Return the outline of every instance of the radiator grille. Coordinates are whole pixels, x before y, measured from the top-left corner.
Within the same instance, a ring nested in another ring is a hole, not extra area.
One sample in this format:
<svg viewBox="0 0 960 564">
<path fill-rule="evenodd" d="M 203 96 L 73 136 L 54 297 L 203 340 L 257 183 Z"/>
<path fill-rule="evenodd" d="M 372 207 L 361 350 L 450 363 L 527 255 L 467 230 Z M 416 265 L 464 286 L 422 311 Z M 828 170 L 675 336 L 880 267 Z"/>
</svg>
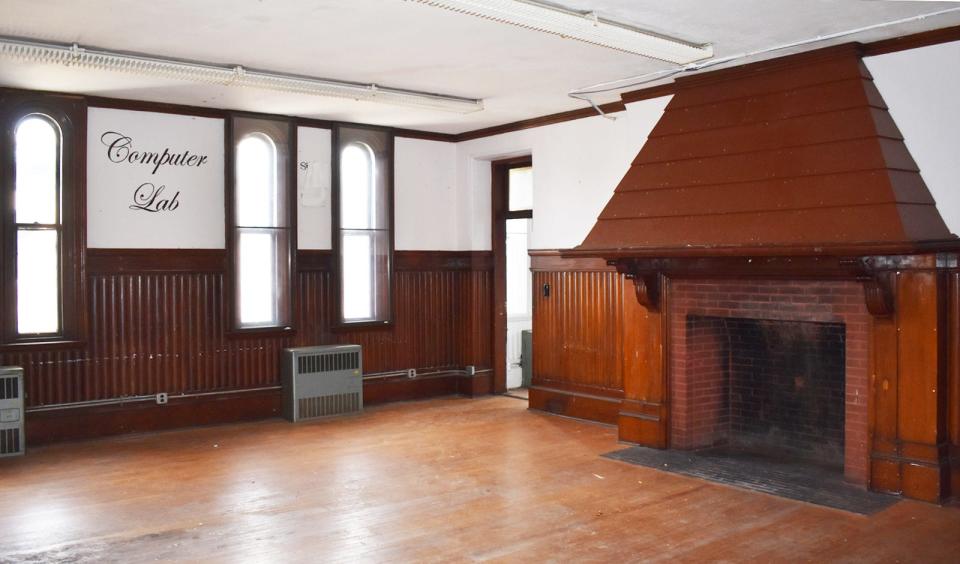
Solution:
<svg viewBox="0 0 960 564">
<path fill-rule="evenodd" d="M 359 393 L 354 392 L 315 397 L 301 398 L 298 401 L 298 413 L 300 418 L 307 418 L 320 417 L 355 412 L 359 410 L 361 398 Z"/>
<path fill-rule="evenodd" d="M 11 428 L 9 429 L 0 429 L 0 455 L 7 454 L 21 453 L 20 442 L 20 430 L 17 428 Z"/>
<path fill-rule="evenodd" d="M 311 355 L 303 355 L 298 357 L 298 373 L 305 374 L 346 370 L 354 370 L 359 368 L 360 364 L 360 352 L 344 352 L 342 353 L 326 353 Z"/>
<path fill-rule="evenodd" d="M 0 377 L 0 400 L 13 399 L 17 399 L 20 397 L 19 378 L 15 376 L 13 377 Z"/>
</svg>

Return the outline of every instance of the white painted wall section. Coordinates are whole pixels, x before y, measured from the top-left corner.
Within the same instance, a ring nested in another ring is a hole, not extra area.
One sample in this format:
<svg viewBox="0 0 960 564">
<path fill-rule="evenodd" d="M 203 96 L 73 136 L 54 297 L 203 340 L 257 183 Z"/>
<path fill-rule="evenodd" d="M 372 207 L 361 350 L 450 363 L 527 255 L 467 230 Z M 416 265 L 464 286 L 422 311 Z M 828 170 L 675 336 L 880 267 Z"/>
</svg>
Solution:
<svg viewBox="0 0 960 564">
<path fill-rule="evenodd" d="M 473 224 L 467 240 L 461 243 L 466 250 L 490 250 L 490 161 L 515 156 L 532 155 L 534 171 L 534 215 L 530 241 L 530 249 L 573 248 L 582 242 L 662 115 L 671 97 L 667 96 L 629 104 L 624 112 L 614 113 L 615 121 L 598 116 L 458 143 L 457 148 L 457 173 L 459 190 L 462 196 L 461 213 L 468 213 Z"/>
<path fill-rule="evenodd" d="M 921 170 L 921 175 L 937 203 L 938 210 L 952 232 L 960 235 L 960 41 L 865 58 L 866 64 L 897 125 L 904 137 L 906 145 Z"/>
<path fill-rule="evenodd" d="M 224 248 L 224 121 L 220 119 L 158 113 L 100 108 L 89 108 L 88 113 L 87 136 L 87 243 L 89 248 Z"/>
<path fill-rule="evenodd" d="M 469 219 L 460 213 L 460 199 L 456 183 L 456 145 L 452 143 L 397 137 L 395 141 L 394 178 L 395 250 L 465 250 L 462 242 L 468 239 L 470 230 Z"/>
<path fill-rule="evenodd" d="M 297 170 L 297 213 L 298 249 L 323 250 L 331 249 L 331 197 L 332 169 L 331 154 L 332 132 L 327 129 L 308 127 L 298 127 Z"/>
</svg>

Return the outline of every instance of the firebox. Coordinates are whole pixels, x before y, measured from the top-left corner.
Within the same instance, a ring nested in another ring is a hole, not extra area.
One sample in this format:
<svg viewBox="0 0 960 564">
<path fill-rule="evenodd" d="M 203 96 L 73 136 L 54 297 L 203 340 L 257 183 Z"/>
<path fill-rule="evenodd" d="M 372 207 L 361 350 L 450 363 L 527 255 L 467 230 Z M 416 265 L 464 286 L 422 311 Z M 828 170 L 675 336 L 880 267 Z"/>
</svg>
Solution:
<svg viewBox="0 0 960 564">
<path fill-rule="evenodd" d="M 842 469 L 844 436 L 845 328 L 842 323 L 827 323 L 701 316 L 691 315 L 686 318 L 688 348 L 695 359 L 696 367 L 686 373 L 688 378 L 694 381 L 699 406 L 711 408 L 693 411 L 694 428 L 684 430 L 687 436 L 676 436 L 674 441 L 692 447 L 724 445 L 759 453 L 810 460 Z"/>
<path fill-rule="evenodd" d="M 869 318 L 856 283 L 837 281 L 778 282 L 774 281 L 703 280 L 674 282 L 671 317 L 672 333 L 670 384 L 671 394 L 670 447 L 681 449 L 726 447 L 833 467 L 851 482 L 866 483 L 867 453 L 866 397 L 867 393 L 866 355 Z"/>
</svg>

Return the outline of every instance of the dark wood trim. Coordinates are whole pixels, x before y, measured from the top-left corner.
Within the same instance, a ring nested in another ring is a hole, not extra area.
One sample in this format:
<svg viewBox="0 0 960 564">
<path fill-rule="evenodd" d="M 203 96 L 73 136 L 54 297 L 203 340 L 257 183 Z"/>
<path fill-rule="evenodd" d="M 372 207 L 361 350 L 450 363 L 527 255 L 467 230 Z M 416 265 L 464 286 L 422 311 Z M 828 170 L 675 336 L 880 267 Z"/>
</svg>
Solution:
<svg viewBox="0 0 960 564">
<path fill-rule="evenodd" d="M 224 135 L 225 164 L 224 183 L 226 270 L 224 285 L 227 298 L 223 304 L 228 313 L 229 333 L 236 335 L 258 335 L 289 334 L 294 329 L 297 294 L 296 258 L 297 240 L 297 127 L 294 120 L 244 112 L 231 112 L 225 120 Z M 286 193 L 283 200 L 285 216 L 286 246 L 286 272 L 279 289 L 282 322 L 278 326 L 270 327 L 240 328 L 238 322 L 236 285 L 237 267 L 237 230 L 235 216 L 235 150 L 235 123 L 236 119 L 252 119 L 271 124 L 278 131 L 285 130 L 285 154 L 280 155 L 280 166 L 287 166 L 283 189 Z"/>
<path fill-rule="evenodd" d="M 0 89 L 0 221 L 0 256 L 0 272 L 0 302 L 6 314 L 0 325 L 3 344 L 47 344 L 53 341 L 84 341 L 87 329 L 85 257 L 86 239 L 86 140 L 87 107 L 85 98 L 69 95 L 54 95 L 21 90 Z M 37 112 L 53 121 L 60 130 L 59 243 L 60 281 L 58 285 L 61 304 L 60 332 L 56 335 L 23 337 L 17 333 L 17 298 L 16 289 L 17 229 L 15 213 L 15 129 L 22 117 Z"/>
<path fill-rule="evenodd" d="M 863 56 L 873 56 L 957 41 L 960 41 L 960 25 L 928 31 L 876 41 L 863 45 Z"/>
<path fill-rule="evenodd" d="M 591 106 L 583 108 L 550 114 L 454 134 L 384 126 L 376 126 L 391 131 L 398 137 L 455 143 L 596 116 L 597 112 Z M 960 41 L 960 26 L 954 26 L 860 44 L 861 54 L 868 57 L 956 41 Z M 226 119 L 231 111 L 216 108 L 95 96 L 77 95 L 87 100 L 90 107 L 96 107 L 179 114 Z M 624 112 L 626 104 L 674 94 L 676 90 L 676 84 L 672 82 L 621 93 L 619 101 L 601 104 L 600 108 L 606 113 Z M 266 117 L 276 118 L 283 117 L 295 120 L 298 125 L 331 129 L 338 123 L 355 127 L 365 125 L 351 122 L 338 122 L 313 118 L 267 114 L 260 114 Z M 10 88 L 0 88 L 0 90 L 17 90 Z M 45 92 L 52 94 L 66 94 L 57 92 Z"/>
<path fill-rule="evenodd" d="M 493 310 L 492 315 L 493 389 L 494 393 L 506 393 L 506 346 L 507 324 L 506 301 L 506 220 L 508 213 L 509 175 L 510 169 L 529 167 L 533 165 L 531 156 L 521 156 L 491 162 L 491 245 L 493 261 Z"/>
<path fill-rule="evenodd" d="M 30 447 L 65 441 L 82 440 L 115 435 L 150 432 L 203 425 L 223 424 L 279 417 L 281 412 L 281 392 L 278 388 L 246 391 L 225 391 L 208 395 L 183 397 L 171 396 L 167 405 L 158 405 L 150 400 L 98 406 L 80 407 L 28 412 L 26 421 L 27 441 Z M 467 377 L 454 371 L 411 379 L 404 377 L 365 380 L 363 384 L 364 405 L 369 406 L 399 401 L 409 401 L 441 396 L 461 395 L 475 397 L 489 393 L 490 381 L 489 372 Z"/>
<path fill-rule="evenodd" d="M 851 43 L 845 45 L 857 45 L 862 55 L 867 57 L 956 41 L 960 41 L 960 25 L 862 44 Z M 481 138 L 579 119 L 598 116 L 597 112 L 591 107 L 557 113 L 508 123 L 466 132 L 454 135 L 452 141 L 459 142 Z M 623 111 L 626 104 L 675 94 L 677 90 L 677 82 L 671 82 L 625 92 L 620 95 L 620 101 L 599 105 L 605 113 Z M 723 70 L 730 70 L 778 60 L 787 57 L 779 57 L 774 59 L 732 67 Z M 836 48 L 828 47 L 801 53 L 799 55 Z M 690 75 L 691 78 L 712 73 L 702 73 L 698 75 Z"/>
<path fill-rule="evenodd" d="M 585 108 L 577 109 L 513 122 L 466 132 L 453 136 L 455 142 L 460 142 L 528 129 L 599 115 L 591 106 Z M 604 113 L 613 113 L 626 110 L 623 101 L 616 101 L 599 106 Z"/>
<path fill-rule="evenodd" d="M 605 259 L 593 257 L 575 258 L 565 257 L 562 250 L 530 250 L 529 254 L 531 258 L 531 270 L 535 271 L 556 272 L 579 272 L 602 271 L 616 271 L 615 267 L 609 264 Z"/>
<path fill-rule="evenodd" d="M 237 393 L 228 391 L 215 395 L 179 398 L 172 396 L 167 405 L 158 405 L 151 401 L 124 403 L 102 406 L 71 408 L 27 413 L 25 428 L 29 447 L 65 441 L 80 440 L 122 434 L 150 432 L 201 425 L 221 424 L 280 417 L 280 389 L 272 389 Z"/>
<path fill-rule="evenodd" d="M 105 249 L 87 249 L 87 273 L 92 274 L 106 274 L 164 272 L 202 273 L 209 272 L 222 273 L 226 271 L 226 251 L 221 249 Z"/>
<path fill-rule="evenodd" d="M 908 255 L 943 252 L 943 253 L 960 252 L 960 239 L 946 239 L 948 240 L 897 243 L 862 243 L 856 244 L 830 243 L 803 245 L 731 246 L 651 247 L 597 249 L 585 249 L 579 248 L 560 250 L 563 258 L 586 258 L 590 257 L 611 259 L 644 257 L 645 258 L 686 258 L 691 259 L 715 257 L 746 258 L 819 257 L 833 258 L 855 256 L 882 255 Z"/>
<path fill-rule="evenodd" d="M 489 251 L 394 251 L 395 271 L 480 271 L 493 270 L 493 254 Z"/>
<path fill-rule="evenodd" d="M 300 249 L 297 252 L 297 267 L 299 272 L 314 271 L 324 271 L 329 272 L 333 270 L 333 254 L 332 250 L 322 250 Z"/>
<path fill-rule="evenodd" d="M 621 399 L 617 398 L 582 393 L 535 385 L 529 388 L 529 405 L 530 409 L 612 425 L 616 425 L 618 421 L 621 403 Z"/>
<path fill-rule="evenodd" d="M 332 330 L 337 331 L 386 329 L 393 326 L 395 318 L 394 273 L 395 269 L 395 137 L 391 130 L 366 125 L 338 124 L 332 131 L 331 148 L 331 205 L 332 235 L 331 239 L 333 259 L 333 306 L 334 316 Z M 363 129 L 383 134 L 386 155 L 378 165 L 386 170 L 386 207 L 388 219 L 387 282 L 386 296 L 387 302 L 386 316 L 373 321 L 355 322 L 348 323 L 344 321 L 342 311 L 341 287 L 342 283 L 341 269 L 340 226 L 340 171 L 341 133 L 343 129 Z"/>
</svg>

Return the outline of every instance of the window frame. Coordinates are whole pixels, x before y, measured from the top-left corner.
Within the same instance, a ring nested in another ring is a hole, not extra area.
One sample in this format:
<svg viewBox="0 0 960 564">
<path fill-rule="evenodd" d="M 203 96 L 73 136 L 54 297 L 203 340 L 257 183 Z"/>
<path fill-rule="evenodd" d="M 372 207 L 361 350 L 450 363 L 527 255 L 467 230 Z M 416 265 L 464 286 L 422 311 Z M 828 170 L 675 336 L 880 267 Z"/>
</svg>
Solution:
<svg viewBox="0 0 960 564">
<path fill-rule="evenodd" d="M 334 331 L 369 330 L 380 328 L 393 328 L 395 316 L 394 281 L 395 263 L 394 172 L 395 136 L 392 130 L 380 127 L 354 124 L 338 123 L 332 129 L 332 148 L 331 225 L 332 233 L 331 240 L 333 260 L 333 278 L 334 318 L 331 326 Z M 343 284 L 341 210 L 341 160 L 342 152 L 350 143 L 359 142 L 353 139 L 344 144 L 341 133 L 342 129 L 355 130 L 365 130 L 383 135 L 384 147 L 383 155 L 378 155 L 376 148 L 364 142 L 372 151 L 375 169 L 383 171 L 385 178 L 385 200 L 383 208 L 387 220 L 386 282 L 379 278 L 374 284 L 385 288 L 384 294 L 388 302 L 383 315 L 375 319 L 359 321 L 348 321 L 344 319 L 342 288 Z"/>
<path fill-rule="evenodd" d="M 86 237 L 86 133 L 87 103 L 85 98 L 78 96 L 0 90 L 0 193 L 0 216 L 2 223 L 0 230 L 0 270 L 0 297 L 5 314 L 0 329 L 1 348 L 6 349 L 37 345 L 71 346 L 83 344 L 87 326 L 85 259 Z M 57 212 L 59 216 L 59 264 L 60 332 L 25 336 L 18 332 L 17 271 L 17 236 L 19 229 L 16 222 L 15 193 L 16 187 L 15 136 L 18 125 L 30 115 L 40 115 L 52 121 L 59 128 L 60 138 L 59 204 Z"/>
<path fill-rule="evenodd" d="M 227 335 L 231 337 L 251 336 L 292 335 L 296 329 L 297 283 L 296 251 L 297 247 L 297 182 L 296 167 L 297 141 L 295 120 L 270 115 L 242 112 L 230 112 L 224 121 L 225 163 L 225 235 L 227 267 L 224 285 L 226 300 L 225 307 L 227 314 Z M 277 170 L 285 172 L 276 195 L 283 200 L 277 203 L 282 207 L 278 214 L 284 226 L 276 228 L 286 231 L 286 248 L 280 251 L 286 255 L 286 285 L 282 277 L 277 288 L 278 300 L 283 302 L 278 305 L 280 322 L 274 325 L 240 326 L 238 281 L 239 271 L 238 256 L 240 227 L 236 223 L 236 159 L 237 145 L 244 137 L 258 133 L 265 135 L 273 143 L 277 151 Z M 245 132 L 243 136 L 235 140 L 236 119 L 263 121 L 265 128 Z M 286 136 L 286 144 L 281 144 L 271 133 L 271 129 L 275 132 L 283 131 Z"/>
</svg>

